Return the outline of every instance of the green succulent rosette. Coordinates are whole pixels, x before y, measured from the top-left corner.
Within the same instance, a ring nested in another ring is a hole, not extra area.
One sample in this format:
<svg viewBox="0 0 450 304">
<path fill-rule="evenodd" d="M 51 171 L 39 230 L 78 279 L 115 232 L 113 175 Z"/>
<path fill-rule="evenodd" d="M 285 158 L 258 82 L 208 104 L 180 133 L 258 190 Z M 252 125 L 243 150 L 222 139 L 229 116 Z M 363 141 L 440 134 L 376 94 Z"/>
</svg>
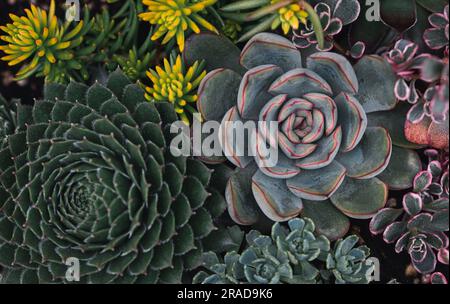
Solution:
<svg viewBox="0 0 450 304">
<path fill-rule="evenodd" d="M 276 34 L 262 33 L 253 37 L 241 51 L 231 44 L 226 38 L 204 34 L 194 36 L 188 41 L 184 56 L 188 63 L 204 57 L 209 72 L 199 87 L 198 108 L 204 119 L 222 122 L 219 137 L 227 159 L 238 168 L 228 182 L 226 193 L 229 215 L 240 225 L 253 225 L 261 219 L 261 214 L 276 222 L 285 221 L 302 214 L 314 220 L 319 231 L 334 240 L 346 234 L 350 225 L 348 217 L 362 219 L 371 218 L 386 205 L 388 189 L 404 189 L 410 187 L 414 176 L 420 169 L 419 156 L 410 148 L 417 148 L 405 139 L 402 126 L 408 110 L 408 105 L 398 105 L 394 93 L 395 75 L 388 63 L 380 56 L 366 56 L 353 66 L 343 55 L 327 52 L 318 52 L 310 55 L 304 64 L 301 54 L 291 42 Z M 237 145 L 235 130 L 228 127 L 228 122 L 256 122 L 256 131 L 243 146 Z M 278 163 L 266 166 L 264 156 L 258 151 L 278 140 Z M 258 122 L 278 122 L 276 136 L 259 126 Z M 255 157 L 248 153 L 255 146 Z"/>
<path fill-rule="evenodd" d="M 105 86 L 97 82 L 90 87 L 73 81 L 67 86 L 52 84 L 46 86 L 43 100 L 36 101 L 33 107 L 21 107 L 17 113 L 18 130 L 7 138 L 6 144 L 0 151 L 0 264 L 3 268 L 2 283 L 55 283 L 66 282 L 67 262 L 71 257 L 80 260 L 80 283 L 183 283 L 187 273 L 200 265 L 203 250 L 216 227 L 214 220 L 225 210 L 225 201 L 217 191 L 210 187 L 213 175 L 217 174 L 200 162 L 190 158 L 172 156 L 168 145 L 173 135 L 169 133 L 170 124 L 178 119 L 170 103 L 153 104 L 146 102 L 143 88 L 131 83 L 119 70 L 110 75 Z"/>
</svg>

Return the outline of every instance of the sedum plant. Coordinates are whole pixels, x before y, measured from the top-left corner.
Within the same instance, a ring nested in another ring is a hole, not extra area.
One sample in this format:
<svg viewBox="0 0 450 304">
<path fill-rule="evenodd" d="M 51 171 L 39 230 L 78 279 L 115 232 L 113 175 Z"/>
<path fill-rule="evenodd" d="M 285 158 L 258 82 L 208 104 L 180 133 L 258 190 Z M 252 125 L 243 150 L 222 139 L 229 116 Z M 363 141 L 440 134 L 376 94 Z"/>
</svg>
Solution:
<svg viewBox="0 0 450 304">
<path fill-rule="evenodd" d="M 193 31 L 195 33 L 200 33 L 200 26 L 210 31 L 218 33 L 217 29 L 210 23 L 206 19 L 201 16 L 201 12 L 207 8 L 215 4 L 218 0 L 203 0 L 199 1 L 185 0 L 143 0 L 142 2 L 148 7 L 148 11 L 141 13 L 139 16 L 142 20 L 147 21 L 156 26 L 156 30 L 150 39 L 157 40 L 164 36 L 161 44 L 165 44 L 175 38 L 181 53 L 184 49 L 185 43 L 185 33 L 188 29 Z"/>
<path fill-rule="evenodd" d="M 228 252 L 222 260 L 217 254 L 211 252 L 205 253 L 203 265 L 206 271 L 199 271 L 194 278 L 194 283 L 209 284 L 314 284 L 320 283 L 353 284 L 369 284 L 369 276 L 373 270 L 373 266 L 366 260 L 369 256 L 369 251 L 367 247 L 363 246 L 355 248 L 356 242 L 360 239 L 356 236 L 350 236 L 343 240 L 338 240 L 332 250 L 330 246 L 330 242 L 325 236 L 319 236 L 314 232 L 315 226 L 311 219 L 306 218 L 302 219 L 297 218 L 289 221 L 287 229 L 277 222 L 273 227 L 271 237 L 263 235 L 254 230 L 247 234 L 247 242 L 246 247 L 240 255 L 235 251 Z"/>
<path fill-rule="evenodd" d="M 148 101 L 155 102 L 169 102 L 173 104 L 175 111 L 184 123 L 190 125 L 190 120 L 188 114 L 193 114 L 197 112 L 196 105 L 198 98 L 196 91 L 201 81 L 206 76 L 206 71 L 203 70 L 204 64 L 202 61 L 197 61 L 191 66 L 187 68 L 182 58 L 179 54 L 177 57 L 171 56 L 169 60 L 165 59 L 163 67 L 157 66 L 155 70 L 151 69 L 146 73 L 148 78 L 153 82 L 152 86 L 147 86 L 145 96 Z"/>
<path fill-rule="evenodd" d="M 222 121 L 220 140 L 228 160 L 238 168 L 229 180 L 226 191 L 229 214 L 235 222 L 244 225 L 252 225 L 260 220 L 260 211 L 272 221 L 286 221 L 302 213 L 314 220 L 319 230 L 333 240 L 345 235 L 349 227 L 349 218 L 370 218 L 385 206 L 388 188 L 403 189 L 410 187 L 412 178 L 420 169 L 420 162 L 417 154 L 408 148 L 413 147 L 397 129 L 402 126 L 407 109 L 399 106 L 393 92 L 395 76 L 388 63 L 378 56 L 365 56 L 354 67 L 341 55 L 325 52 L 317 53 L 310 56 L 304 66 L 299 52 L 291 42 L 276 34 L 260 33 L 250 40 L 236 60 L 230 57 L 216 61 L 205 56 L 207 67 L 216 67 L 203 80 L 199 88 L 198 108 L 205 120 Z M 255 149 L 254 157 L 249 154 L 250 146 L 238 146 L 231 140 L 234 136 L 232 128 L 227 128 L 227 123 L 237 121 L 278 122 L 278 130 L 266 132 L 265 125 L 257 126 L 251 144 Z M 207 38 L 200 35 L 191 41 L 184 55 L 191 61 L 204 56 L 201 50 Z M 266 164 L 259 151 L 268 144 L 278 149 L 278 160 L 276 164 Z M 278 142 L 274 142 L 274 134 L 278 135 Z M 240 67 L 230 64 L 239 61 Z M 225 40 L 220 47 L 227 48 Z"/>
<path fill-rule="evenodd" d="M 73 81 L 67 86 L 52 84 L 46 86 L 43 100 L 36 101 L 33 107 L 21 107 L 17 114 L 18 130 L 8 137 L 6 146 L 0 152 L 0 265 L 4 268 L 2 283 L 54 283 L 65 282 L 66 262 L 70 257 L 80 260 L 80 283 L 180 283 L 189 271 L 199 266 L 203 250 L 212 231 L 216 229 L 214 219 L 224 211 L 225 205 L 219 193 L 210 187 L 212 171 L 198 161 L 183 157 L 173 158 L 167 145 L 171 138 L 168 129 L 177 118 L 172 104 L 162 102 L 155 104 L 146 102 L 143 89 L 129 81 L 119 70 L 110 75 L 105 86 L 97 82 L 90 87 Z M 214 236 L 213 241 L 217 244 L 219 239 Z"/>
<path fill-rule="evenodd" d="M 0 49 L 5 55 L 1 59 L 8 62 L 9 66 L 23 65 L 15 77 L 18 81 L 34 75 L 45 77 L 49 81 L 61 81 L 69 78 L 73 70 L 82 70 L 82 64 L 79 60 L 79 56 L 89 50 L 89 48 L 80 48 L 83 38 L 92 24 L 89 22 L 80 21 L 76 26 L 71 27 L 69 23 L 62 25 L 55 14 L 56 7 L 54 0 L 51 0 L 48 12 L 31 4 L 30 9 L 25 10 L 26 16 L 19 17 L 13 14 L 9 14 L 12 22 L 0 28 L 6 35 L 1 36 L 0 39 L 7 44 L 0 45 Z"/>
<path fill-rule="evenodd" d="M 386 208 L 380 211 L 372 220 L 370 224 L 370 230 L 374 235 L 383 234 L 383 239 L 388 243 L 395 243 L 395 251 L 399 253 L 405 250 L 410 256 L 412 264 L 419 273 L 426 274 L 432 273 L 435 269 L 437 261 L 448 265 L 448 248 L 449 242 L 447 234 L 449 227 L 448 156 L 440 156 L 436 150 L 428 150 L 429 162 L 427 169 L 418 173 L 414 179 L 413 190 L 404 196 L 402 202 L 402 208 Z"/>
</svg>

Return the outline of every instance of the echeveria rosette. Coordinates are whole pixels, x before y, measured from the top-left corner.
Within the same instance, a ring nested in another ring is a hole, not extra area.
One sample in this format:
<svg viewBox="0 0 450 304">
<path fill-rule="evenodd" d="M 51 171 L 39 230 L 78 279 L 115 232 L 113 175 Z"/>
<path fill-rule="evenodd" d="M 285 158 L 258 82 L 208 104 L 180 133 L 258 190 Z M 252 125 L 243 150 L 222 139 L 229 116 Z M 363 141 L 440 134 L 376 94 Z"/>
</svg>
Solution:
<svg viewBox="0 0 450 304">
<path fill-rule="evenodd" d="M 0 263 L 4 268 L 3 281 L 7 283 L 48 283 L 65 281 L 66 260 L 72 257 L 80 259 L 81 282 L 98 283 L 181 283 L 184 274 L 200 265 L 203 246 L 215 227 L 213 219 L 225 210 L 225 202 L 217 191 L 208 188 L 213 172 L 199 161 L 182 157 L 173 158 L 168 147 L 172 135 L 167 130 L 177 117 L 172 105 L 168 103 L 153 104 L 146 102 L 143 89 L 130 81 L 118 70 L 110 76 L 106 86 L 97 83 L 90 87 L 73 81 L 67 86 L 47 84 L 44 99 L 36 102 L 32 108 L 22 108 L 16 116 L 21 117 L 18 131 L 8 137 L 7 147 L 0 151 Z"/>
<path fill-rule="evenodd" d="M 367 284 L 371 281 L 369 279 L 374 269 L 374 265 L 368 262 L 367 259 L 370 255 L 370 249 L 366 246 L 355 247 L 360 239 L 357 236 L 353 235 L 343 239 L 341 239 L 336 242 L 332 252 L 328 254 L 326 263 L 327 269 L 323 274 L 327 276 L 326 272 L 331 272 L 335 279 L 335 284 Z"/>
<path fill-rule="evenodd" d="M 314 282 L 319 275 L 319 271 L 315 266 L 311 264 L 314 260 L 319 259 L 324 261 L 330 249 L 330 241 L 323 235 L 317 236 L 315 233 L 315 224 L 311 219 L 305 218 L 303 219 L 297 218 L 289 221 L 288 224 L 289 229 L 284 228 L 280 223 L 276 223 L 272 228 L 272 238 L 276 243 L 278 248 L 286 252 L 294 270 L 294 274 L 304 282 Z"/>
<path fill-rule="evenodd" d="M 377 56 L 366 56 L 354 67 L 341 55 L 324 52 L 311 55 L 303 68 L 300 53 L 290 41 L 276 34 L 262 33 L 252 38 L 244 48 L 239 59 L 235 59 L 236 50 L 224 39 L 215 41 L 214 48 L 225 48 L 230 55 L 215 61 L 201 50 L 201 45 L 208 44 L 207 37 L 193 36 L 184 55 L 191 61 L 207 56 L 206 64 L 210 72 L 200 84 L 198 107 L 200 112 L 206 120 L 222 121 L 220 140 L 228 155 L 236 155 L 233 150 L 247 151 L 249 147 L 235 147 L 228 141 L 232 134 L 224 127 L 228 121 L 279 121 L 279 142 L 278 165 L 266 168 L 257 166 L 261 161 L 260 157 L 228 157 L 229 161 L 238 167 L 229 181 L 226 193 L 229 214 L 236 222 L 243 225 L 251 225 L 258 221 L 259 209 L 272 221 L 285 221 L 297 216 L 301 212 L 314 220 L 318 229 L 332 239 L 338 239 L 348 231 L 349 221 L 345 215 L 355 218 L 370 218 L 385 206 L 388 186 L 397 189 L 410 188 L 412 178 L 420 169 L 419 157 L 414 151 L 403 148 L 413 147 L 398 130 L 398 120 L 404 121 L 405 110 L 396 108 L 397 101 L 393 92 L 395 75 L 387 62 Z M 256 146 L 265 142 L 264 133 L 257 129 Z M 387 171 L 381 180 L 376 177 L 388 167 Z M 388 166 L 392 155 L 394 166 Z M 252 203 L 254 197 L 259 208 Z M 408 164 L 400 167 L 399 162 Z M 392 138 L 397 146 L 392 146 Z"/>
<path fill-rule="evenodd" d="M 272 237 L 262 235 L 256 231 L 251 231 L 247 236 L 247 241 L 249 246 L 240 256 L 239 261 L 243 266 L 244 274 L 246 279 L 249 283 L 262 284 L 277 284 L 286 281 L 292 280 L 294 276 L 293 271 L 286 252 L 276 246 L 271 238 Z"/>
</svg>

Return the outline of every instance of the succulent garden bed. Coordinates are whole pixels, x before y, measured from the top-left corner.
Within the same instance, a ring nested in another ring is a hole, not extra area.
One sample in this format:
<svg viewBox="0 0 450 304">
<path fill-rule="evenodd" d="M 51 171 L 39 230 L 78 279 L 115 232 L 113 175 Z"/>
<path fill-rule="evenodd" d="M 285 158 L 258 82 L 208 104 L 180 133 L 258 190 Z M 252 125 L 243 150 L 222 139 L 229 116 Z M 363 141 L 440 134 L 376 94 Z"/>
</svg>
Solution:
<svg viewBox="0 0 450 304">
<path fill-rule="evenodd" d="M 449 5 L 441 0 L 362 1 L 314 0 L 137 0 L 69 1 L 72 6 L 52 0 L 24 1 L 13 0 L 0 3 L 0 283 L 108 283 L 279 284 L 446 284 L 449 277 L 448 255 L 449 203 L 449 77 Z M 216 123 L 214 142 L 220 154 L 208 154 L 194 137 L 198 124 Z M 178 138 L 193 144 L 193 152 L 183 156 L 173 142 Z M 80 265 L 74 277 L 68 276 L 68 259 Z M 255 123 L 247 133 L 232 126 Z M 267 157 L 267 150 L 276 152 L 275 163 Z M 176 125 L 187 131 L 181 134 L 172 132 Z M 235 139 L 245 133 L 243 142 Z"/>
</svg>

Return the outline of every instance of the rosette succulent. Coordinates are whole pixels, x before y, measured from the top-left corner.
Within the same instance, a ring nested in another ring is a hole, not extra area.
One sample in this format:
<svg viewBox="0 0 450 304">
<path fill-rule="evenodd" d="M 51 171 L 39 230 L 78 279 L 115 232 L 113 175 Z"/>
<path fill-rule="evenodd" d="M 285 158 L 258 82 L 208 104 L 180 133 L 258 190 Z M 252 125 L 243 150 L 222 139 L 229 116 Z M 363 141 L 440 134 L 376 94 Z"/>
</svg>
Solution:
<svg viewBox="0 0 450 304">
<path fill-rule="evenodd" d="M 256 231 L 253 231 L 247 235 L 247 240 L 249 247 L 241 254 L 239 261 L 243 266 L 244 273 L 245 277 L 249 283 L 262 284 L 276 284 L 285 281 L 293 280 L 293 272 L 286 252 L 276 246 L 273 241 L 269 236 L 265 236 Z"/>
<path fill-rule="evenodd" d="M 203 80 L 199 88 L 198 109 L 205 120 L 222 121 L 219 136 L 226 158 L 238 168 L 229 181 L 226 192 L 229 213 L 235 222 L 244 225 L 251 225 L 258 221 L 259 209 L 272 221 L 285 221 L 297 216 L 300 212 L 313 219 L 319 230 L 332 239 L 342 237 L 348 231 L 349 223 L 347 216 L 354 218 L 370 218 L 385 206 L 388 186 L 396 189 L 409 187 L 413 176 L 419 171 L 420 162 L 417 153 L 400 147 L 413 147 L 397 129 L 406 115 L 404 108 L 396 108 L 397 101 L 393 92 L 395 75 L 388 63 L 379 56 L 365 56 L 354 67 L 343 56 L 333 53 L 324 52 L 311 55 L 304 66 L 299 52 L 289 40 L 275 34 L 261 33 L 252 38 L 244 48 L 238 59 L 234 58 L 235 50 L 230 48 L 228 57 L 215 62 L 212 58 L 205 56 L 209 73 Z M 236 129 L 228 127 L 230 122 L 259 122 L 244 146 L 234 141 Z M 191 39 L 184 56 L 190 61 L 203 57 L 200 45 L 207 43 L 205 38 L 200 35 Z M 267 162 L 261 152 L 268 145 L 277 149 L 279 157 L 274 165 Z M 228 48 L 228 42 L 215 41 L 216 48 Z M 278 125 L 275 130 L 266 126 L 274 122 Z"/>
<path fill-rule="evenodd" d="M 388 243 L 395 243 L 395 251 L 399 253 L 405 250 L 410 255 L 413 266 L 419 273 L 428 274 L 434 271 L 438 260 L 444 264 L 448 264 L 448 249 L 449 243 L 448 236 L 444 233 L 449 231 L 448 161 L 443 163 L 435 159 L 438 151 L 427 151 L 431 158 L 427 170 L 419 172 L 414 179 L 413 191 L 406 194 L 402 201 L 402 208 L 387 208 L 380 210 L 370 223 L 371 232 L 376 235 L 383 234 L 383 239 Z"/>
<path fill-rule="evenodd" d="M 330 250 L 330 242 L 324 235 L 318 236 L 315 235 L 315 225 L 313 221 L 307 218 L 301 219 L 298 218 L 288 221 L 289 230 L 283 227 L 280 223 L 276 223 L 272 229 L 272 238 L 280 249 L 287 253 L 289 259 L 294 269 L 295 276 L 300 278 L 305 282 L 313 282 L 319 274 L 319 270 L 310 263 L 317 259 L 324 260 Z"/>
<path fill-rule="evenodd" d="M 373 270 L 373 265 L 368 261 L 369 249 L 364 246 L 353 248 L 360 239 L 354 235 L 342 240 L 338 240 L 333 248 L 330 248 L 330 241 L 324 236 L 318 236 L 314 230 L 315 226 L 313 220 L 306 218 L 302 219 L 298 218 L 289 221 L 287 227 L 279 223 L 273 224 L 271 237 L 262 235 L 257 231 L 251 231 L 247 236 L 247 244 L 242 254 L 239 254 L 235 251 L 228 252 L 223 259 L 217 254 L 210 252 L 204 254 L 203 263 L 204 270 L 200 271 L 194 278 L 194 283 L 211 284 L 234 284 L 267 283 L 302 284 L 333 283 L 369 283 L 368 276 Z"/>
<path fill-rule="evenodd" d="M 355 248 L 359 240 L 358 237 L 353 235 L 342 240 L 338 240 L 335 245 L 333 252 L 330 253 L 327 258 L 327 271 L 330 271 L 334 276 L 336 284 L 366 284 L 370 282 L 370 276 L 373 272 L 375 266 L 367 260 L 370 254 L 370 249 L 366 246 L 360 246 Z"/>
<path fill-rule="evenodd" d="M 8 137 L 6 147 L 0 151 L 0 263 L 4 268 L 3 281 L 9 283 L 41 283 L 64 282 L 67 269 L 66 262 L 70 257 L 80 261 L 80 282 L 99 283 L 181 283 L 184 274 L 200 265 L 205 238 L 216 228 L 213 219 L 225 210 L 225 203 L 218 192 L 209 188 L 212 171 L 198 161 L 182 157 L 174 158 L 167 147 L 172 135 L 167 130 L 177 117 L 172 105 L 168 103 L 153 104 L 146 102 L 143 89 L 129 81 L 120 71 L 116 71 L 108 79 L 106 86 L 97 83 L 90 87 L 73 81 L 67 86 L 52 84 L 46 86 L 44 99 L 37 101 L 33 107 L 23 107 L 17 114 L 19 125 L 16 133 Z"/>
</svg>

